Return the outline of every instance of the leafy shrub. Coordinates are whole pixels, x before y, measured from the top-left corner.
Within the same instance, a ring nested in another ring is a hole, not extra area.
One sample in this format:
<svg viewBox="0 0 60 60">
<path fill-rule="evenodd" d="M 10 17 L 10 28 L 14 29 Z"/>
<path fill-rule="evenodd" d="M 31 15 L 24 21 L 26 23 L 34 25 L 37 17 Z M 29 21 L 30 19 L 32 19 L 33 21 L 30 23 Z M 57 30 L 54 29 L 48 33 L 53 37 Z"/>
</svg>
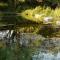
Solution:
<svg viewBox="0 0 60 60">
<path fill-rule="evenodd" d="M 30 9 L 26 10 L 21 13 L 21 16 L 26 19 L 37 22 L 37 23 L 44 22 L 44 17 L 50 17 L 48 16 L 53 17 L 53 20 L 50 22 L 54 23 L 54 21 L 59 20 L 59 15 L 60 17 L 59 11 L 60 13 L 60 8 L 56 8 L 55 10 L 50 9 L 52 8 L 46 7 L 48 8 L 37 6 L 39 7 L 37 7 L 34 9 Z M 57 18 L 57 19 L 56 20 L 56 18 Z"/>
</svg>

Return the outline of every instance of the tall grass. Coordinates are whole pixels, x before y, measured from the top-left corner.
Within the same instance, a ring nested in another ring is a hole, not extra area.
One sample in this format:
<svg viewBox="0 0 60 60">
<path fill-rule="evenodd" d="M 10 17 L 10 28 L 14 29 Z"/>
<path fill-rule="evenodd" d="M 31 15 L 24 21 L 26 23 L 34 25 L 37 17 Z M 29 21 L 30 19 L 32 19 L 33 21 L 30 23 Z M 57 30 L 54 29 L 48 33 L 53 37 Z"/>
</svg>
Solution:
<svg viewBox="0 0 60 60">
<path fill-rule="evenodd" d="M 52 23 L 53 23 L 57 20 L 60 20 L 60 8 L 57 8 L 54 10 L 49 7 L 46 8 L 44 7 L 39 6 L 33 9 L 29 9 L 22 12 L 21 11 L 21 16 L 26 19 L 37 22 L 38 23 L 42 22 L 40 21 L 44 22 L 44 17 L 53 17 Z"/>
</svg>

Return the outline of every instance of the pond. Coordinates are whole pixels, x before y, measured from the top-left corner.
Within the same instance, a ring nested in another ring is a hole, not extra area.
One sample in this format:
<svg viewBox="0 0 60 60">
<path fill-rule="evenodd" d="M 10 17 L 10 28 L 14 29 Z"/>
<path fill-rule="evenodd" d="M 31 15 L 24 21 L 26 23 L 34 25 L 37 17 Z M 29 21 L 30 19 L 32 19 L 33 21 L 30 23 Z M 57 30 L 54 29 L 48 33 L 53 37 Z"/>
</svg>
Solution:
<svg viewBox="0 0 60 60">
<path fill-rule="evenodd" d="M 39 52 L 39 53 L 32 56 L 32 60 L 60 60 L 60 52 L 59 52 L 55 54 L 54 54 L 50 52 Z"/>
<path fill-rule="evenodd" d="M 30 58 L 32 58 L 32 60 L 60 60 L 60 38 L 57 38 L 57 37 L 52 37 L 52 38 L 45 38 L 45 37 L 43 37 L 42 35 L 39 34 L 34 34 L 34 33 L 20 33 L 19 36 L 16 37 L 15 35 L 13 39 L 10 38 L 11 38 L 14 32 L 14 30 L 12 30 L 10 31 L 10 30 L 3 30 L 3 31 L 0 31 L 0 39 L 5 40 L 7 39 L 7 42 L 10 42 L 11 41 L 12 43 L 10 43 L 11 47 L 10 49 L 12 49 L 10 52 L 12 51 L 13 54 L 14 54 L 15 57 L 15 53 L 17 50 L 15 51 L 15 47 L 12 46 L 13 45 L 13 43 L 17 43 L 18 40 L 18 42 L 20 46 L 19 47 L 20 50 L 17 53 L 18 56 L 20 57 L 19 59 L 22 59 L 25 60 L 25 59 L 28 60 L 29 59 L 29 56 L 30 56 Z M 11 41 L 11 40 L 14 40 L 14 42 Z M 33 50 L 33 52 L 31 50 Z M 30 54 L 32 55 L 30 56 Z M 17 56 L 16 58 L 18 58 Z M 21 52 L 21 55 L 20 55 Z M 19 39 L 17 40 L 17 39 Z M 35 50 L 35 49 L 37 49 Z M 23 56 L 25 56 L 23 57 Z M 9 41 L 10 40 L 10 41 Z M 14 51 L 13 51 L 14 50 Z M 14 52 L 15 51 L 15 52 Z M 18 53 L 19 53 L 19 54 Z M 32 53 L 32 54 L 31 53 Z M 10 55 L 11 56 L 11 55 Z M 22 56 L 22 57 L 21 57 Z M 12 58 L 13 58 L 13 57 Z"/>
<path fill-rule="evenodd" d="M 46 38 L 42 43 L 40 48 L 32 55 L 32 60 L 60 60 L 60 38 Z"/>
</svg>

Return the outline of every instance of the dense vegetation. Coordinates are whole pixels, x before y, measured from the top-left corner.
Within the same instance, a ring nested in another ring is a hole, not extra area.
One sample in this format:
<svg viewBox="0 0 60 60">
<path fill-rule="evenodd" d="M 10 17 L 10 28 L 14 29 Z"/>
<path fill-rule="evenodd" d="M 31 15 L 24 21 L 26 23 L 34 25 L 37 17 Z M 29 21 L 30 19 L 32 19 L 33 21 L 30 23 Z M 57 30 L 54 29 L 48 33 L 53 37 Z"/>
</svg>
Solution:
<svg viewBox="0 0 60 60">
<path fill-rule="evenodd" d="M 60 35 L 60 27 L 59 29 L 60 25 L 60 0 L 6 0 L 8 1 L 4 0 L 1 0 L 0 3 L 0 27 L 2 26 L 3 29 L 3 26 L 9 26 L 5 28 L 9 29 L 13 29 L 19 32 L 29 33 L 40 34 L 45 37 L 53 37 L 59 35 Z M 32 60 L 32 59 L 31 57 L 34 52 L 35 51 L 39 48 L 35 47 L 31 47 L 31 45 L 35 46 L 39 46 L 42 42 L 39 40 L 37 40 L 33 42 L 28 46 L 30 47 L 25 47 L 20 45 L 18 41 L 16 43 L 9 46 L 4 43 L 6 42 L 2 41 L 0 44 L 0 60 Z M 46 21 L 45 17 L 46 18 L 52 18 L 48 21 Z M 12 25 L 13 25 L 13 27 L 9 27 Z"/>
</svg>

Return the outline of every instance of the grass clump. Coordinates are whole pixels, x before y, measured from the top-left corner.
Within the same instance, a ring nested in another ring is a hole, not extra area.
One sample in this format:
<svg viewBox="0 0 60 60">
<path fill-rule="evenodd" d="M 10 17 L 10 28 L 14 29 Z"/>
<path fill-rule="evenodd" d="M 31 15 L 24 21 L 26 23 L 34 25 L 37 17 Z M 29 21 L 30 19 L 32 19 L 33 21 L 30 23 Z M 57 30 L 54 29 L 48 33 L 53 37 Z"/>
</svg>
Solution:
<svg viewBox="0 0 60 60">
<path fill-rule="evenodd" d="M 45 24 L 44 22 L 44 18 L 47 17 L 53 17 L 53 19 L 51 21 L 52 24 L 55 24 L 56 22 L 56 20 L 60 20 L 60 16 L 59 11 L 60 13 L 60 8 L 57 8 L 54 10 L 49 7 L 46 8 L 44 7 L 39 6 L 33 9 L 28 9 L 26 10 L 21 12 L 21 16 L 26 19 L 32 21 L 39 23 L 42 22 Z"/>
<path fill-rule="evenodd" d="M 50 8 L 46 8 L 46 10 L 43 6 L 43 8 L 39 6 L 34 9 L 31 9 L 23 11 L 21 14 L 21 16 L 29 20 L 31 20 L 37 22 L 43 21 L 43 19 L 44 17 L 49 15 L 51 13 L 51 9 Z"/>
</svg>

